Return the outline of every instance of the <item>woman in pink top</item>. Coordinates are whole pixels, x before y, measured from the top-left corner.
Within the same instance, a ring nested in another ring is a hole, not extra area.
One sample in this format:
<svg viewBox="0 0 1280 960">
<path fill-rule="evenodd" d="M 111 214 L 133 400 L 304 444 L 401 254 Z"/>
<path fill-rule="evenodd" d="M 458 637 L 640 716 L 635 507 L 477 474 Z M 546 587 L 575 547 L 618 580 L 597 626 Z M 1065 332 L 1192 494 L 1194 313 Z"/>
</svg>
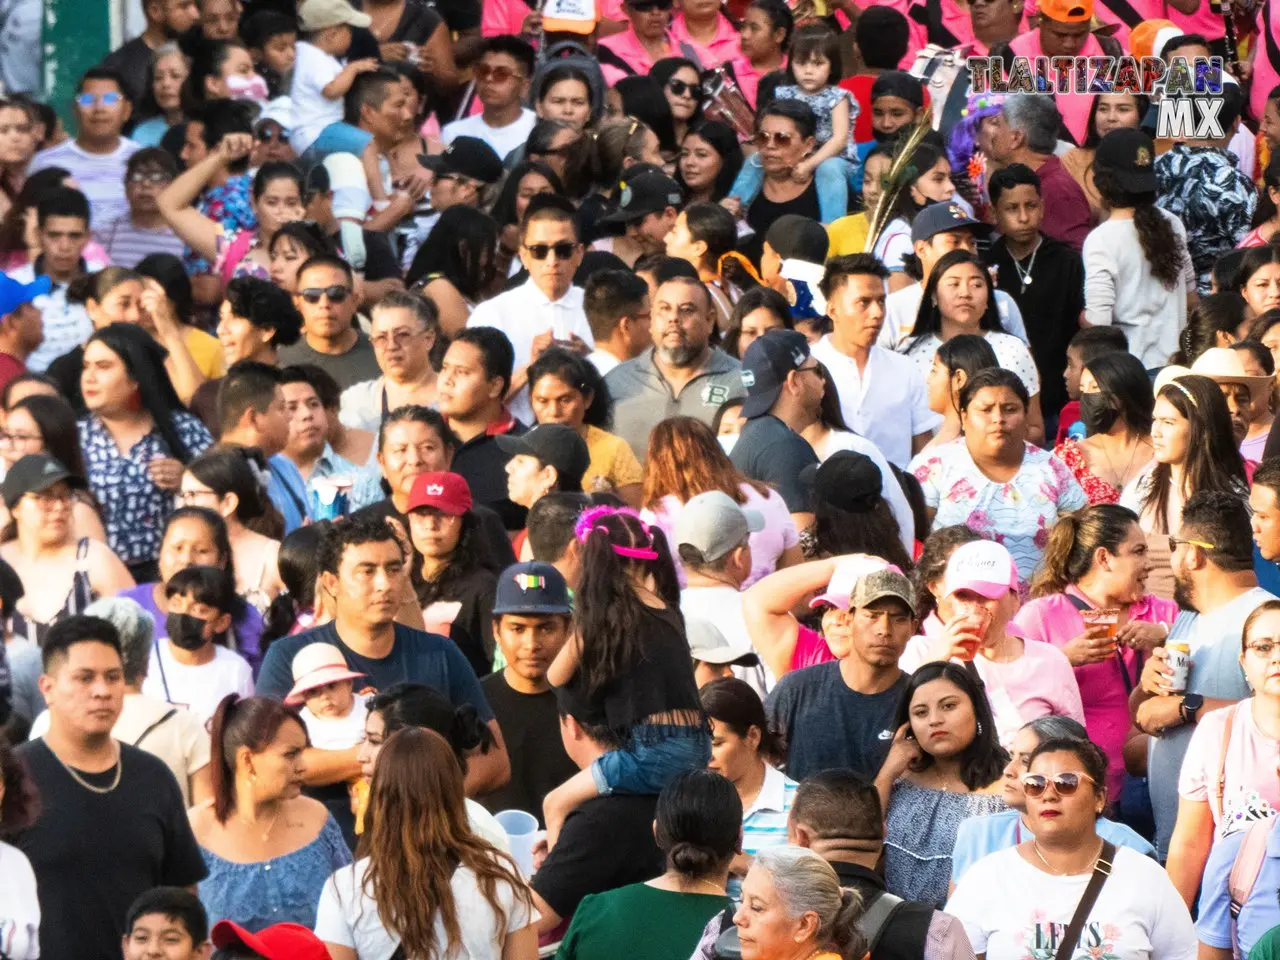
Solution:
<svg viewBox="0 0 1280 960">
<path fill-rule="evenodd" d="M 1089 28 L 1094 8 L 1092 0 L 1051 0 L 1040 4 L 1041 25 L 1035 30 L 1017 37 L 1009 44 L 1013 55 L 1031 58 L 1063 56 L 1099 57 L 1107 54 Z M 1092 94 L 1071 92 L 1064 94 L 1055 94 L 1055 100 L 1064 122 L 1076 144 L 1084 144 L 1090 109 L 1094 99 Z"/>
<path fill-rule="evenodd" d="M 629 28 L 621 32 L 599 39 L 596 52 L 606 81 L 611 86 L 624 76 L 648 74 L 658 60 L 679 54 L 668 33 L 673 0 L 623 0 L 622 9 L 629 23 Z"/>
<path fill-rule="evenodd" d="M 916 636 L 908 644 L 898 666 L 911 673 L 925 663 L 948 660 L 963 664 L 981 679 L 994 715 L 999 741 L 1007 746 L 1024 724 L 1043 715 L 1063 715 L 1084 723 L 1084 714 L 1077 683 L 1065 655 L 1047 643 L 1022 637 L 1011 621 L 1019 606 L 1017 567 L 1004 545 L 981 539 L 958 547 L 947 562 L 938 609 L 943 628 L 935 637 Z"/>
<path fill-rule="evenodd" d="M 679 54 L 697 62 L 703 70 L 716 68 L 741 55 L 739 33 L 730 20 L 721 13 L 719 0 L 682 0 L 680 12 L 676 14 L 671 26 L 671 39 L 679 49 Z"/>
<path fill-rule="evenodd" d="M 1260 604 L 1245 621 L 1242 633 L 1240 662 L 1253 696 L 1229 707 L 1200 715 L 1183 761 L 1178 785 L 1179 801 L 1177 817 L 1168 852 L 1168 874 L 1190 907 L 1194 899 L 1212 843 L 1218 838 L 1247 828 L 1251 823 L 1271 818 L 1280 808 L 1280 779 L 1276 778 L 1280 760 L 1280 614 L 1280 600 L 1273 599 Z"/>
<path fill-rule="evenodd" d="M 1063 651 L 1072 666 L 1084 705 L 1084 720 L 1090 739 L 1101 747 L 1108 757 L 1108 797 L 1120 797 L 1124 776 L 1123 746 L 1130 728 L 1129 693 L 1138 682 L 1146 652 L 1162 643 L 1178 613 L 1177 604 L 1144 592 L 1148 570 L 1146 538 L 1133 511 L 1114 504 L 1097 504 L 1061 518 L 1050 534 L 1041 569 L 1032 585 L 1032 598 L 1013 619 L 1024 637 L 1049 643 Z M 1114 614 L 1116 626 L 1088 626 L 1084 617 L 1102 609 Z"/>
</svg>

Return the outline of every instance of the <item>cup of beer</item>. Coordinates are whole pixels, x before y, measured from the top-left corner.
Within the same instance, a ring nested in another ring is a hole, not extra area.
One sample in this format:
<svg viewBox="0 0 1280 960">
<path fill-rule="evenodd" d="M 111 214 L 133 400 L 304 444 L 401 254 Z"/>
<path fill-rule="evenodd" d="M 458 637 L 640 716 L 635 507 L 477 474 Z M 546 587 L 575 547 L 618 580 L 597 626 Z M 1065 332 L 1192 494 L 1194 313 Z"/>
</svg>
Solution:
<svg viewBox="0 0 1280 960">
<path fill-rule="evenodd" d="M 1081 615 L 1087 629 L 1103 628 L 1105 632 L 1102 636 L 1111 641 L 1108 653 L 1114 653 L 1117 647 L 1115 640 L 1120 618 L 1120 610 L 1112 608 L 1100 608 L 1081 611 Z"/>
</svg>

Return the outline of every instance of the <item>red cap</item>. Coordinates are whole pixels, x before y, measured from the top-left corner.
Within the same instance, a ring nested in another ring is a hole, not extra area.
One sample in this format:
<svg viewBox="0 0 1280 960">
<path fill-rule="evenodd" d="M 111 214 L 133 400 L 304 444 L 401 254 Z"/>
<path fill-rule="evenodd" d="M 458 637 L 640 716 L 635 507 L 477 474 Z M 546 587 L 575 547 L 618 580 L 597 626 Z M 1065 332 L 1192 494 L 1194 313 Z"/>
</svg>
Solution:
<svg viewBox="0 0 1280 960">
<path fill-rule="evenodd" d="M 449 472 L 432 472 L 416 476 L 411 491 L 407 509 L 411 511 L 423 507 L 431 507 L 451 515 L 460 515 L 470 510 L 473 504 L 471 492 L 465 479 L 457 474 Z"/>
<path fill-rule="evenodd" d="M 255 934 L 250 933 L 240 926 L 230 921 L 223 920 L 216 923 L 211 932 L 211 939 L 215 947 L 222 948 L 233 945 L 241 945 L 269 960 L 330 960 L 330 955 L 323 942 L 309 929 L 296 923 L 280 923 L 267 927 Z"/>
</svg>

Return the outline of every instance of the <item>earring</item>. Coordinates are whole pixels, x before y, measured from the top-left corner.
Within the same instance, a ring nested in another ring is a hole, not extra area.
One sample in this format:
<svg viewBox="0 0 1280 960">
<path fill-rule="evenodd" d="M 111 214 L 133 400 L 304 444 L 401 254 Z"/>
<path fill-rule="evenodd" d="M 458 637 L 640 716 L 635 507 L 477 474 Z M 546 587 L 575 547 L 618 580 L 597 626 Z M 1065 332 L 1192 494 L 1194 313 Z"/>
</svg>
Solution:
<svg viewBox="0 0 1280 960">
<path fill-rule="evenodd" d="M 983 732 L 983 726 L 981 722 L 982 721 L 978 721 L 976 727 L 976 733 L 980 736 Z"/>
</svg>

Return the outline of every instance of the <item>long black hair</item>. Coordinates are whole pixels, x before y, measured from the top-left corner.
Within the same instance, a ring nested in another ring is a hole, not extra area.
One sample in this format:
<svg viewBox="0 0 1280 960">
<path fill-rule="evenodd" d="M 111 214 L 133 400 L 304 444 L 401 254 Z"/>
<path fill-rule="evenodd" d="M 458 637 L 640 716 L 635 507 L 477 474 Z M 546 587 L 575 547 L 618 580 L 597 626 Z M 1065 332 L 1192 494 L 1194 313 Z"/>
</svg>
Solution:
<svg viewBox="0 0 1280 960">
<path fill-rule="evenodd" d="M 743 320 L 757 309 L 766 309 L 778 318 L 784 329 L 794 329 L 794 323 L 787 300 L 781 293 L 769 287 L 759 286 L 747 290 L 735 304 L 729 320 L 729 327 L 724 336 L 721 347 L 731 355 L 740 359 L 741 354 L 739 342 Z"/>
<path fill-rule="evenodd" d="M 939 345 L 936 352 L 937 359 L 949 373 L 948 394 L 952 393 L 950 382 L 951 376 L 958 372 L 964 372 L 966 381 L 979 371 L 999 366 L 999 361 L 992 347 L 983 336 L 972 334 L 960 334 Z M 958 413 L 958 396 L 952 396 L 951 401 L 957 408 Z"/>
<path fill-rule="evenodd" d="M 1130 435 L 1136 437 L 1146 436 L 1150 433 L 1154 400 L 1150 380 L 1141 361 L 1132 354 L 1125 352 L 1112 352 L 1094 358 L 1085 365 L 1096 381 L 1100 392 L 1118 412 Z"/>
<path fill-rule="evenodd" d="M 1177 351 L 1170 359 L 1170 363 L 1189 367 L 1208 349 L 1218 346 L 1218 333 L 1227 334 L 1233 341 L 1237 336 L 1237 331 L 1245 321 L 1247 304 L 1238 292 L 1231 290 L 1201 296 L 1188 317 L 1186 325 L 1179 334 Z"/>
<path fill-rule="evenodd" d="M 770 764 L 779 765 L 786 759 L 786 744 L 781 735 L 771 727 L 759 694 L 747 683 L 736 677 L 723 677 L 710 682 L 700 689 L 699 695 L 702 706 L 709 719 L 722 723 L 738 736 L 744 739 L 753 726 L 761 732 L 757 753 Z"/>
<path fill-rule="evenodd" d="M 368 703 L 368 713 L 378 713 L 383 719 L 386 737 L 405 728 L 420 728 L 432 730 L 441 735 L 451 746 L 464 772 L 467 768 L 466 754 L 478 748 L 484 755 L 494 743 L 492 732 L 473 705 L 467 703 L 456 708 L 443 694 L 424 684 L 401 682 L 375 694 Z"/>
<path fill-rule="evenodd" d="M 745 161 L 744 153 L 737 135 L 731 127 L 718 120 L 705 119 L 692 124 L 686 135 L 686 139 L 691 135 L 699 137 L 715 150 L 721 158 L 721 167 L 713 186 L 712 201 L 718 202 L 727 196 Z M 687 188 L 678 170 L 676 177 L 682 187 Z"/>
<path fill-rule="evenodd" d="M 443 211 L 435 228 L 417 252 L 406 277 L 406 286 L 412 288 L 419 284 L 429 282 L 437 273 L 449 280 L 463 297 L 474 302 L 478 301 L 484 292 L 493 270 L 493 252 L 497 247 L 499 229 L 493 218 L 470 206 L 456 205 Z"/>
<path fill-rule="evenodd" d="M 979 320 L 979 329 L 986 331 L 1004 332 L 997 307 L 994 288 L 989 275 L 979 259 L 969 251 L 957 249 L 944 254 L 935 264 L 925 284 L 911 340 L 904 352 L 909 353 L 916 344 L 931 334 L 941 336 L 942 324 L 942 315 L 937 299 L 937 289 L 942 279 L 949 270 L 961 264 L 969 264 L 976 267 L 986 287 L 987 295 L 986 309 Z"/>
<path fill-rule="evenodd" d="M 15 403 L 9 412 L 23 409 L 29 414 L 39 429 L 46 454 L 59 462 L 81 483 L 87 482 L 87 473 L 80 445 L 76 413 L 69 403 L 61 396 L 51 396 L 43 394 L 32 394 Z"/>
<path fill-rule="evenodd" d="M 613 85 L 621 97 L 623 113 L 644 123 L 658 138 L 661 152 L 672 154 L 678 149 L 672 112 L 661 82 L 651 75 L 624 76 Z"/>
<path fill-rule="evenodd" d="M 915 692 L 925 685 L 936 680 L 946 680 L 960 689 L 971 702 L 977 723 L 974 738 L 959 754 L 960 779 L 971 790 L 976 790 L 992 783 L 1000 777 L 1009 759 L 1007 751 L 999 744 L 993 712 L 985 693 L 967 670 L 951 662 L 931 662 L 922 666 L 911 675 L 898 701 L 892 730 L 910 722 L 911 705 Z M 912 769 L 917 772 L 926 770 L 936 762 L 922 742 L 919 759 L 912 764 Z"/>
<path fill-rule="evenodd" d="M 209 450 L 192 461 L 187 468 L 193 477 L 220 497 L 233 492 L 238 500 L 233 516 L 246 528 L 275 540 L 284 534 L 284 521 L 279 511 L 269 497 L 265 483 L 268 467 L 261 451 L 237 445 L 220 445 Z"/>
<path fill-rule="evenodd" d="M 1149 264 L 1152 275 L 1166 290 L 1175 291 L 1185 265 L 1184 247 L 1169 218 L 1156 205 L 1155 192 L 1133 193 L 1122 188 L 1115 172 L 1094 162 L 1094 185 L 1099 195 L 1109 209 L 1132 209 L 1134 225 L 1143 254 Z"/>
<path fill-rule="evenodd" d="M 584 424 L 606 429 L 611 422 L 613 409 L 613 401 L 603 378 L 593 364 L 582 357 L 563 348 L 553 347 L 546 350 L 528 367 L 527 382 L 531 392 L 539 380 L 548 375 L 556 377 L 563 383 L 591 399 L 584 413 Z"/>
<path fill-rule="evenodd" d="M 275 597 L 263 617 L 264 627 L 260 647 L 263 656 L 274 641 L 289 634 L 297 623 L 299 615 L 307 611 L 313 611 L 316 605 L 315 590 L 319 569 L 319 553 L 320 547 L 331 525 L 330 521 L 320 521 L 296 529 L 283 538 L 277 559 L 278 572 L 285 589 Z"/>
<path fill-rule="evenodd" d="M 525 160 L 513 168 L 506 178 L 491 211 L 491 215 L 500 228 L 517 224 L 516 206 L 520 183 L 524 177 L 530 173 L 536 173 L 545 178 L 556 195 L 565 195 L 565 188 L 558 174 L 544 162 L 536 160 Z"/>
<path fill-rule="evenodd" d="M 415 548 L 410 577 L 419 605 L 425 608 L 435 602 L 457 598 L 459 584 L 468 580 L 478 571 L 499 572 L 475 514 L 469 511 L 461 515 L 459 538 L 446 564 L 435 579 L 427 580 L 422 573 L 422 558 Z"/>
<path fill-rule="evenodd" d="M 1088 115 L 1085 138 L 1082 147 L 1087 150 L 1096 150 L 1101 138 L 1097 131 L 1096 120 L 1098 110 L 1103 93 L 1094 96 Z M 1137 113 L 1140 125 L 1147 115 L 1150 104 L 1150 98 L 1146 94 L 1130 94 L 1137 104 Z"/>
</svg>

